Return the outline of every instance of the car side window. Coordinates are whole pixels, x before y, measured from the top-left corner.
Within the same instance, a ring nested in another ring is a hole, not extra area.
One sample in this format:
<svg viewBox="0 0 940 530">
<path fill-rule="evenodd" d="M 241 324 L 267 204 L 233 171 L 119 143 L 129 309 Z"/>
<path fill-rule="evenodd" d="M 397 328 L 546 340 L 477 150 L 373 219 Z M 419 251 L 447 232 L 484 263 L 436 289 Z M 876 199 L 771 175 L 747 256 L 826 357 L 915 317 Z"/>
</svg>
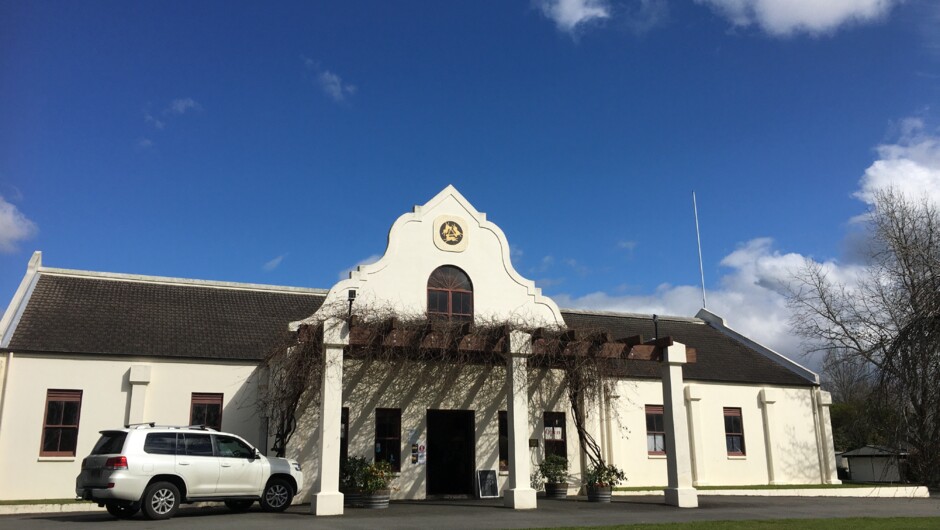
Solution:
<svg viewBox="0 0 940 530">
<path fill-rule="evenodd" d="M 187 433 L 179 435 L 183 438 L 179 454 L 184 454 L 190 456 L 214 456 L 212 441 L 209 434 L 195 434 Z"/>
<path fill-rule="evenodd" d="M 176 455 L 177 443 L 176 433 L 148 433 L 145 439 L 144 446 L 144 451 L 149 454 Z"/>
<path fill-rule="evenodd" d="M 254 450 L 247 444 L 239 439 L 233 437 L 221 435 L 215 435 L 219 455 L 222 457 L 249 458 L 254 454 Z"/>
</svg>

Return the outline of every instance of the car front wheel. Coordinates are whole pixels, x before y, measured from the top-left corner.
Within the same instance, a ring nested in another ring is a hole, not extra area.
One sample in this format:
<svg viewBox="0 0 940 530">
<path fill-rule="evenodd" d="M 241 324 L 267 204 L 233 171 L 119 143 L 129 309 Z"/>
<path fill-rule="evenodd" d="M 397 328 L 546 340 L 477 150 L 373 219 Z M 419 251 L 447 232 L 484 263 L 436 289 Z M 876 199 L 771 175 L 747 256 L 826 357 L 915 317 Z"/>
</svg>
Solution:
<svg viewBox="0 0 940 530">
<path fill-rule="evenodd" d="M 264 511 L 275 512 L 284 511 L 290 506 L 294 493 L 292 487 L 286 480 L 275 478 L 270 481 L 265 488 L 261 500 L 261 506 Z"/>
<path fill-rule="evenodd" d="M 137 503 L 126 503 L 110 502 L 105 505 L 108 513 L 117 518 L 122 519 L 128 519 L 134 516 L 140 509 L 140 505 Z"/>
<path fill-rule="evenodd" d="M 142 506 L 145 517 L 152 520 L 170 519 L 178 511 L 181 500 L 179 490 L 174 484 L 167 482 L 155 482 L 146 488 L 142 501 Z"/>
</svg>

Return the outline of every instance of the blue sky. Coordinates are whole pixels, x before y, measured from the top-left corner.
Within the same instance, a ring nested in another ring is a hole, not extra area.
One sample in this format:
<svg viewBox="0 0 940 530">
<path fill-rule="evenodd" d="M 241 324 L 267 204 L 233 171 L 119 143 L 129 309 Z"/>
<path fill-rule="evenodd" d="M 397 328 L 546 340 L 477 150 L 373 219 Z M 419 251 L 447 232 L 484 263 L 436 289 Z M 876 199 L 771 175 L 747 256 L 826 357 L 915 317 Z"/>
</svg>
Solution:
<svg viewBox="0 0 940 530">
<path fill-rule="evenodd" d="M 302 2 L 271 6 L 237 2 L 0 2 L 0 295 L 10 300 L 33 250 L 43 250 L 45 266 L 328 288 L 350 267 L 383 252 L 388 228 L 397 217 L 452 183 L 508 235 L 515 266 L 563 306 L 693 315 L 701 304 L 691 193 L 697 192 L 710 309 L 726 317 L 729 324 L 795 357 L 800 346 L 786 328 L 787 312 L 779 286 L 807 256 L 845 272 L 856 260 L 852 219 L 865 211 L 871 192 L 889 185 L 940 198 L 940 6 L 925 0 L 725 0 L 665 1 L 537 0 L 533 2 Z"/>
</svg>

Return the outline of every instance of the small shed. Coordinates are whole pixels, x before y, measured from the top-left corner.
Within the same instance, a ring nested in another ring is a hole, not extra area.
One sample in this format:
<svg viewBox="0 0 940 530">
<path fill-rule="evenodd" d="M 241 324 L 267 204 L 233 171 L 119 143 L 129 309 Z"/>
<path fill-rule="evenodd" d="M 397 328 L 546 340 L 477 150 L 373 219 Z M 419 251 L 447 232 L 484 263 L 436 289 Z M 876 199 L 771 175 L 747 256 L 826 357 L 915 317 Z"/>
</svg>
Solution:
<svg viewBox="0 0 940 530">
<path fill-rule="evenodd" d="M 850 476 L 852 481 L 861 482 L 906 482 L 905 471 L 908 452 L 883 446 L 867 445 L 861 448 L 846 452 L 841 455 L 847 462 Z"/>
</svg>

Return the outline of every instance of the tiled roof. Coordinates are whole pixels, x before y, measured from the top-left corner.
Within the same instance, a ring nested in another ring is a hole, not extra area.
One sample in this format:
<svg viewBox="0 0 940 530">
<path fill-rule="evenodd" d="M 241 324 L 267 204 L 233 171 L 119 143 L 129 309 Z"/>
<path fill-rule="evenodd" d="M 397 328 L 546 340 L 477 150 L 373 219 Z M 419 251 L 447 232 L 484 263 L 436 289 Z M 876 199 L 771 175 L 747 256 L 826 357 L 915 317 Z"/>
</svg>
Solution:
<svg viewBox="0 0 940 530">
<path fill-rule="evenodd" d="M 689 347 L 695 348 L 697 352 L 697 362 L 683 366 L 683 377 L 690 380 L 738 383 L 810 386 L 815 384 L 740 342 L 729 337 L 699 319 L 659 317 L 659 336 L 670 336 Z M 586 311 L 561 311 L 569 328 L 603 329 L 609 331 L 614 340 L 639 335 L 646 340 L 654 338 L 654 324 L 651 315 L 614 314 L 610 313 L 593 313 Z M 624 375 L 629 377 L 650 378 L 661 378 L 659 363 L 644 361 L 624 361 Z"/>
<path fill-rule="evenodd" d="M 112 354 L 181 358 L 256 360 L 261 359 L 291 322 L 310 317 L 323 303 L 326 291 L 154 278 L 140 280 L 130 276 L 95 274 L 72 274 L 65 272 L 41 272 L 8 346 L 13 352 Z M 698 351 L 698 361 L 683 368 L 685 377 L 691 380 L 809 386 L 811 382 L 742 343 L 729 337 L 698 319 L 660 317 L 659 336 L 668 335 Z M 654 332 L 652 316 L 568 310 L 562 313 L 570 328 L 608 329 L 614 339 L 637 335 L 653 339 Z M 624 361 L 624 375 L 629 377 L 660 378 L 659 364 L 650 362 Z"/>
<path fill-rule="evenodd" d="M 323 292 L 298 290 L 224 287 L 202 284 L 167 283 L 159 281 L 129 281 L 121 279 L 41 273 L 8 346 L 13 351 L 88 353 L 93 354 L 122 354 L 159 357 L 252 360 L 261 359 L 290 322 L 308 317 L 318 309 L 324 300 Z"/>
</svg>

